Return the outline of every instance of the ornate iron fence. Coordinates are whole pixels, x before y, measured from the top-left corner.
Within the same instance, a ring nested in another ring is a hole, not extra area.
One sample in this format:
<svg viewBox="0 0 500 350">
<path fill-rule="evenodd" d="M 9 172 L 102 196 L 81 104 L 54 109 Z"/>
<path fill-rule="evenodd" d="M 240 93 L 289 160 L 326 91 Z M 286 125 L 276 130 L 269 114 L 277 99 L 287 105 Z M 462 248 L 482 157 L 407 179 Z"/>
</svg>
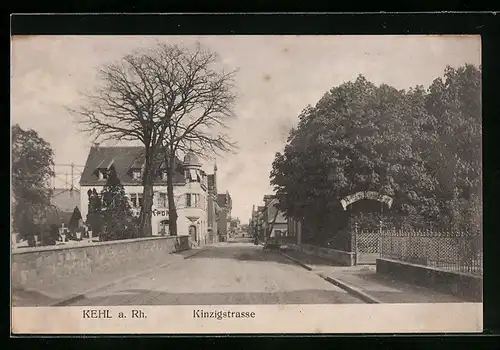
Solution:
<svg viewBox="0 0 500 350">
<path fill-rule="evenodd" d="M 406 230 L 383 230 L 380 239 L 380 257 L 385 258 L 404 261 L 437 268 L 475 274 L 483 274 L 483 259 L 482 236 L 480 233 L 457 232 L 451 231 L 437 231 L 404 229 Z"/>
<path fill-rule="evenodd" d="M 380 229 L 362 229 L 357 228 L 353 231 L 354 241 L 354 251 L 356 254 L 356 264 L 375 264 L 376 260 L 379 256 L 380 246 Z"/>
</svg>

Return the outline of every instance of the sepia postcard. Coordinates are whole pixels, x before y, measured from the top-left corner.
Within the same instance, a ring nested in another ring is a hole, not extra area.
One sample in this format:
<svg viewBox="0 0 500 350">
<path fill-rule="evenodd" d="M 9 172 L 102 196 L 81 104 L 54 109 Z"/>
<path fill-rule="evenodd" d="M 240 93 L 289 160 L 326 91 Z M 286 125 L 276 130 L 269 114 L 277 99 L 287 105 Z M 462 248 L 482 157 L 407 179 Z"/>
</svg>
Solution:
<svg viewBox="0 0 500 350">
<path fill-rule="evenodd" d="M 481 121 L 481 37 L 472 35 L 378 36 L 321 35 L 185 36 L 12 36 L 11 41 L 11 280 L 12 334 L 72 334 L 391 333 L 482 332 L 483 285 Z"/>
</svg>

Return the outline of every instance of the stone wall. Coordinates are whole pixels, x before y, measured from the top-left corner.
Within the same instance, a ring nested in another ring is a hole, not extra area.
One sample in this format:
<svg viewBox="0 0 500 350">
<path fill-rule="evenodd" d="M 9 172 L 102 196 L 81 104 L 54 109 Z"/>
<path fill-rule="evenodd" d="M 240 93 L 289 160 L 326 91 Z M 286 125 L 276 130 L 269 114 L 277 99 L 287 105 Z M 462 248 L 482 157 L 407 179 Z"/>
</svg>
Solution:
<svg viewBox="0 0 500 350">
<path fill-rule="evenodd" d="M 376 269 L 377 273 L 388 275 L 397 280 L 430 288 L 440 292 L 451 294 L 465 299 L 469 301 L 478 302 L 482 302 L 482 295 L 483 277 L 479 275 L 475 275 L 451 271 L 443 270 L 431 267 L 414 264 L 406 262 L 380 258 L 376 262 Z"/>
<path fill-rule="evenodd" d="M 170 253 L 189 249 L 189 243 L 187 235 L 176 237 L 155 237 L 92 243 L 75 246 L 64 246 L 25 248 L 13 251 L 11 260 L 12 282 L 12 288 L 22 288 L 31 285 L 53 283 L 61 278 L 74 277 L 81 278 L 94 273 L 107 272 L 117 269 L 123 270 L 130 266 L 135 266 L 142 263 L 146 265 L 153 263 L 159 263 Z"/>
<path fill-rule="evenodd" d="M 355 265 L 354 256 L 355 254 L 351 252 L 347 252 L 328 248 L 314 246 L 310 245 L 302 244 L 300 246 L 291 244 L 287 244 L 288 248 L 300 251 L 307 254 L 317 256 L 323 258 L 332 262 L 332 264 L 346 266 L 351 266 Z"/>
</svg>

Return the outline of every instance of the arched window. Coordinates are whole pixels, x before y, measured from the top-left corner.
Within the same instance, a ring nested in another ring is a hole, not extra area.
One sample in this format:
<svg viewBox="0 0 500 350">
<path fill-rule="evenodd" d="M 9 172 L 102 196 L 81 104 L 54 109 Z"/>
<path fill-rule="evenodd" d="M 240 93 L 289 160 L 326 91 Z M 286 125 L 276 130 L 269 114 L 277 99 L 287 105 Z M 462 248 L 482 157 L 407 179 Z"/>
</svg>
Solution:
<svg viewBox="0 0 500 350">
<path fill-rule="evenodd" d="M 163 220 L 159 222 L 158 233 L 161 235 L 169 235 L 169 221 L 167 220 Z"/>
</svg>

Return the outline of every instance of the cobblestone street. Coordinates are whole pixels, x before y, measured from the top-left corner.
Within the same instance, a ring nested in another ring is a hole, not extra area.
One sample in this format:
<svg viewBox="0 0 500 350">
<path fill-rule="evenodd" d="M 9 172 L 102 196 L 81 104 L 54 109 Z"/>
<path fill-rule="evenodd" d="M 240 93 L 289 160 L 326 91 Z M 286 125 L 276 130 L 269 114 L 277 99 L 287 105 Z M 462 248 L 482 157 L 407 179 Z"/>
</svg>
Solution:
<svg viewBox="0 0 500 350">
<path fill-rule="evenodd" d="M 207 249 L 179 263 L 159 268 L 127 281 L 117 284 L 95 293 L 91 293 L 71 305 L 212 305 L 248 304 L 321 304 L 344 303 L 363 303 L 341 289 L 310 273 L 286 258 L 275 252 L 263 251 L 262 246 L 255 246 L 248 239 L 237 242 L 222 243 Z"/>
</svg>

